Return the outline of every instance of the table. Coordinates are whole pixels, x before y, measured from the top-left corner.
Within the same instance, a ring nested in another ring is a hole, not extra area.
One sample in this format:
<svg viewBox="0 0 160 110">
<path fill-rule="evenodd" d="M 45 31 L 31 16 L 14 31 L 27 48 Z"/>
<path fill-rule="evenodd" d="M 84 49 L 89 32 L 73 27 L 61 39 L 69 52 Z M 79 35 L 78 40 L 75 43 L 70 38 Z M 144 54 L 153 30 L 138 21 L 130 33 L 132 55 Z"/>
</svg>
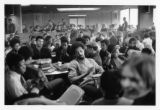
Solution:
<svg viewBox="0 0 160 110">
<path fill-rule="evenodd" d="M 39 60 L 35 61 L 36 62 L 38 61 L 38 63 L 35 63 L 34 62 L 33 67 L 37 69 L 41 69 L 44 73 L 44 74 L 48 79 L 49 80 L 53 80 L 55 78 L 60 77 L 64 78 L 65 76 L 65 79 L 69 77 L 68 76 L 69 71 L 65 69 L 62 70 L 60 66 L 58 66 L 58 63 L 50 63 L 48 59 L 46 59 L 46 61 L 45 60 L 44 58 L 43 60 Z M 43 62 L 47 62 L 47 63 L 43 63 L 45 64 L 47 65 L 45 66 L 41 66 L 43 65 L 42 61 Z"/>
</svg>

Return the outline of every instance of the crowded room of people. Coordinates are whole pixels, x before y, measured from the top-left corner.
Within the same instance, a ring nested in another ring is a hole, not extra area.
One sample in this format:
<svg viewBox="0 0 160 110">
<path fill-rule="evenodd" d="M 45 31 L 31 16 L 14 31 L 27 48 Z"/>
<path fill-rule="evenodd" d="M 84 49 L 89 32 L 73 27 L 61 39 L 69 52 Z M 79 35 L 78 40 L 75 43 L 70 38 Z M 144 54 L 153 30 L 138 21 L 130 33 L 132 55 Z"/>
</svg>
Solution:
<svg viewBox="0 0 160 110">
<path fill-rule="evenodd" d="M 26 5 L 18 4 L 4 4 L 4 23 L 5 28 L 4 39 L 5 44 L 4 49 L 4 82 L 4 104 L 7 105 L 79 105 L 90 105 L 94 106 L 107 105 L 145 105 L 156 106 L 156 80 L 155 67 L 156 45 L 156 35 L 155 18 L 156 6 L 152 5 L 67 5 L 43 4 L 45 5 L 33 4 Z"/>
</svg>

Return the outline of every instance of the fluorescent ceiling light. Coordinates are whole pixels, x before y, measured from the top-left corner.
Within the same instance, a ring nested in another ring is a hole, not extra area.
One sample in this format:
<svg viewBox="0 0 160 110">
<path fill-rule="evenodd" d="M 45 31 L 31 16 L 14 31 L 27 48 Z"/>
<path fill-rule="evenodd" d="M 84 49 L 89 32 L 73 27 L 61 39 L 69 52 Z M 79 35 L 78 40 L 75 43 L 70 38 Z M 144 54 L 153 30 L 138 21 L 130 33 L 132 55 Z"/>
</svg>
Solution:
<svg viewBox="0 0 160 110">
<path fill-rule="evenodd" d="M 57 8 L 58 11 L 90 11 L 99 10 L 101 8 Z"/>
<path fill-rule="evenodd" d="M 30 4 L 23 4 L 25 3 L 21 4 L 21 6 L 30 6 Z"/>
<path fill-rule="evenodd" d="M 84 17 L 88 15 L 67 15 L 70 17 L 74 17 L 78 16 L 79 17 Z"/>
</svg>

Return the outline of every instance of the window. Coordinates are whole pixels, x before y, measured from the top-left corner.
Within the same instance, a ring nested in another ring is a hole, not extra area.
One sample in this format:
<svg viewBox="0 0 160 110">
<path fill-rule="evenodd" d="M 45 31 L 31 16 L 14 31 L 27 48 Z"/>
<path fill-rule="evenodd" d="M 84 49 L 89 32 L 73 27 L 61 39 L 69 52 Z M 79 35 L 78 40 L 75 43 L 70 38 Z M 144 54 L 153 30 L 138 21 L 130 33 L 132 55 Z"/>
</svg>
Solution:
<svg viewBox="0 0 160 110">
<path fill-rule="evenodd" d="M 130 23 L 129 24 L 134 26 L 135 28 L 138 24 L 138 9 L 130 9 Z"/>
<path fill-rule="evenodd" d="M 75 24 L 77 27 L 77 18 L 70 18 L 70 22 L 69 20 L 70 24 Z"/>
<path fill-rule="evenodd" d="M 131 25 L 135 27 L 138 25 L 138 9 L 123 9 L 125 10 L 121 10 L 120 13 L 120 23 L 122 26 L 123 22 L 123 17 L 126 17 L 126 19 L 129 25 Z"/>
<path fill-rule="evenodd" d="M 129 9 L 124 9 L 126 10 L 121 10 L 120 13 L 120 23 L 122 26 L 123 22 L 123 17 L 126 17 L 126 20 L 129 24 Z"/>
<path fill-rule="evenodd" d="M 156 19 L 156 8 L 153 8 L 153 22 L 155 25 Z"/>
<path fill-rule="evenodd" d="M 69 22 L 71 23 L 69 24 L 75 24 L 76 26 L 81 25 L 84 27 L 85 27 L 85 18 L 83 17 L 78 17 L 74 18 L 70 18 Z"/>
</svg>

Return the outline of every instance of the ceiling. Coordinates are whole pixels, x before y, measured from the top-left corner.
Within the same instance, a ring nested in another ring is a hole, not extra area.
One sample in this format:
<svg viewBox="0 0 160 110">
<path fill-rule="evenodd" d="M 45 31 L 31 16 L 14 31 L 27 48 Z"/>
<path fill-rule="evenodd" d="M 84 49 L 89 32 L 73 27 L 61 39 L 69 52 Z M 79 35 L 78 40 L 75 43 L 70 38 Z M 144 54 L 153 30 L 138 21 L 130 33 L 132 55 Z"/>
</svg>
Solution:
<svg viewBox="0 0 160 110">
<path fill-rule="evenodd" d="M 32 13 L 30 12 L 35 13 L 41 12 L 43 13 L 47 13 L 51 12 L 55 13 L 59 13 L 61 12 L 57 11 L 57 8 L 88 8 L 95 7 L 93 8 L 97 7 L 101 9 L 96 11 L 111 11 L 113 10 L 124 9 L 129 7 L 132 8 L 130 7 L 134 8 L 138 6 L 128 6 L 112 5 L 31 5 L 29 6 L 22 6 L 22 12 L 25 13 Z M 81 12 L 80 10 L 79 12 Z"/>
<path fill-rule="evenodd" d="M 23 14 L 30 13 L 48 13 L 52 12 L 55 13 L 59 13 L 61 12 L 57 11 L 57 8 L 89 8 L 93 7 L 100 8 L 100 10 L 95 11 L 97 12 L 101 11 L 101 12 L 105 11 L 105 12 L 109 11 L 120 10 L 128 8 L 137 8 L 137 6 L 136 5 L 132 6 L 134 5 L 30 5 L 28 6 L 21 6 L 22 8 L 22 12 Z M 18 5 L 5 5 L 5 14 L 9 14 L 12 13 L 13 9 L 15 11 Z M 89 11 L 83 11 L 83 14 L 84 13 Z M 78 12 L 82 12 L 82 11 L 78 11 Z M 72 13 L 71 11 L 70 13 Z"/>
</svg>

